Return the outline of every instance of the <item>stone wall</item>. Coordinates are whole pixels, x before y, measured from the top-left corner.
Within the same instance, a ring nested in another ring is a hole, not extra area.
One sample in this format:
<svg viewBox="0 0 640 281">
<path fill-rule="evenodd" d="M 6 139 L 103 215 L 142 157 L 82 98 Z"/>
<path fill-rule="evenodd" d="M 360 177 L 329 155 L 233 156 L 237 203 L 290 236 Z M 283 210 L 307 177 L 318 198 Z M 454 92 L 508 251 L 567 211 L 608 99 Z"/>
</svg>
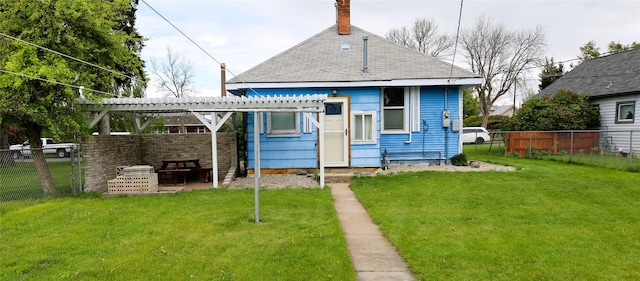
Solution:
<svg viewBox="0 0 640 281">
<path fill-rule="evenodd" d="M 145 134 L 143 135 L 128 135 L 92 136 L 81 142 L 84 179 L 84 190 L 100 192 L 106 192 L 108 180 L 116 178 L 116 166 L 151 165 L 158 169 L 162 164 L 161 159 L 178 158 L 199 158 L 202 166 L 212 167 L 211 142 L 211 134 Z M 217 133 L 218 169 L 219 179 L 223 178 L 230 168 L 235 167 L 237 160 L 235 133 Z"/>
</svg>

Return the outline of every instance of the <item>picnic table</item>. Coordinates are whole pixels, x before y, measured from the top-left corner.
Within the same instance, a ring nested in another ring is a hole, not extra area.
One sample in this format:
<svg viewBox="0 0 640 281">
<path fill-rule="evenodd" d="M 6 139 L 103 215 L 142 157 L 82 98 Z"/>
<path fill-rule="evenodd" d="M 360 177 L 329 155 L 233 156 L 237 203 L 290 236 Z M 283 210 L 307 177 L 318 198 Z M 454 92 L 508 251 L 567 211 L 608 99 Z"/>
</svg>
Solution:
<svg viewBox="0 0 640 281">
<path fill-rule="evenodd" d="M 186 184 L 187 174 L 192 173 L 198 173 L 203 177 L 204 182 L 208 182 L 210 173 L 213 169 L 210 167 L 205 167 L 201 166 L 199 162 L 199 158 L 176 158 L 172 159 L 163 159 L 161 168 L 157 171 L 160 176 L 160 178 L 166 180 L 168 174 L 172 175 L 174 179 L 174 185 L 178 177 L 182 177 L 184 186 Z"/>
</svg>

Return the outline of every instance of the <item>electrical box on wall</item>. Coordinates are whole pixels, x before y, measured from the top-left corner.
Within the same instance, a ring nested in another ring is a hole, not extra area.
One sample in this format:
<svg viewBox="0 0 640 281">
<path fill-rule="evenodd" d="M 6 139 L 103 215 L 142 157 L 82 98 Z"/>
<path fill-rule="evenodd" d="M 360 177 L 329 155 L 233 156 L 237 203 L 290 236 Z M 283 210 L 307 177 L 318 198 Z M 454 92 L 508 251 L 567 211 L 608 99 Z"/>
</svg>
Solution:
<svg viewBox="0 0 640 281">
<path fill-rule="evenodd" d="M 442 113 L 442 118 L 443 116 L 442 123 L 442 127 L 445 128 L 449 128 L 450 126 L 450 111 L 446 110 L 445 109 Z"/>
<path fill-rule="evenodd" d="M 461 123 L 459 119 L 455 119 L 453 120 L 452 121 L 452 132 L 459 132 L 461 129 Z"/>
</svg>

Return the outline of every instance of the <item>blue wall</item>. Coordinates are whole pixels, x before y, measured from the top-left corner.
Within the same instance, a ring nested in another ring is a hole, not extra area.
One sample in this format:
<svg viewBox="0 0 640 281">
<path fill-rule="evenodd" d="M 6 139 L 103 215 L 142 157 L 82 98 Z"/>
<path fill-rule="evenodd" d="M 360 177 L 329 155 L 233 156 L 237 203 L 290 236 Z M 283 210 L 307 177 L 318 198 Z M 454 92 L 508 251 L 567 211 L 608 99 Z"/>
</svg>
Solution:
<svg viewBox="0 0 640 281">
<path fill-rule="evenodd" d="M 350 116 L 352 111 L 373 111 L 378 112 L 376 115 L 376 142 L 372 144 L 351 143 L 350 152 L 350 167 L 380 167 L 380 116 L 379 112 L 380 108 L 380 88 L 351 88 L 338 90 L 340 95 L 348 95 L 350 98 Z"/>
<path fill-rule="evenodd" d="M 353 111 L 376 111 L 376 133 L 377 141 L 373 144 L 362 144 L 352 143 L 350 149 L 350 167 L 380 167 L 380 155 L 385 148 L 391 151 L 440 151 L 447 159 L 459 153 L 458 139 L 459 135 L 451 131 L 451 127 L 444 129 L 442 125 L 442 112 L 445 108 L 445 87 L 421 87 L 420 110 L 420 118 L 427 120 L 428 128 L 421 126 L 420 132 L 412 132 L 412 143 L 404 143 L 409 140 L 409 134 L 380 134 L 380 89 L 376 87 L 369 88 L 350 88 L 338 89 L 338 97 L 348 96 L 350 100 L 350 118 Z M 300 115 L 300 136 L 288 137 L 272 137 L 265 134 L 260 135 L 261 167 L 267 169 L 290 168 L 317 168 L 317 128 L 313 125 L 313 132 L 304 134 L 303 129 L 304 116 Z M 255 90 L 262 96 L 283 96 L 313 94 L 326 94 L 331 96 L 332 89 L 326 88 L 302 88 L 298 89 L 259 89 Z M 247 142 L 249 163 L 247 168 L 254 168 L 254 114 L 249 112 L 247 120 Z M 458 88 L 450 88 L 447 95 L 448 103 L 447 109 L 451 112 L 452 120 L 457 119 L 460 114 L 459 108 L 460 96 Z M 255 96 L 255 92 L 247 91 L 248 96 Z M 262 124 L 264 129 L 266 133 L 266 125 Z"/>
<path fill-rule="evenodd" d="M 276 136 L 269 136 L 265 133 L 260 135 L 260 150 L 261 168 L 268 169 L 280 169 L 311 168 L 317 167 L 317 128 L 313 126 L 313 133 L 303 133 L 303 127 L 304 117 L 300 112 L 300 135 L 288 137 Z M 331 94 L 332 89 L 308 89 L 301 88 L 299 89 L 255 89 L 260 96 L 283 96 L 315 94 Z M 247 167 L 251 169 L 255 167 L 254 150 L 254 113 L 248 113 L 247 122 L 247 129 L 248 165 Z M 263 132 L 266 132 L 266 114 L 262 112 L 264 123 L 262 125 L 264 129 Z M 248 91 L 247 96 L 257 96 L 252 91 Z"/>
<path fill-rule="evenodd" d="M 416 152 L 425 151 L 439 151 L 443 157 L 450 158 L 459 153 L 459 148 L 458 144 L 459 134 L 452 132 L 451 127 L 447 128 L 443 128 L 442 123 L 442 111 L 445 110 L 445 88 L 441 87 L 422 87 L 420 91 L 421 95 L 420 100 L 420 120 L 426 120 L 427 126 L 423 126 L 421 121 L 420 132 L 412 132 L 412 143 L 404 143 L 409 140 L 409 134 L 383 134 L 381 137 L 381 152 L 385 149 L 389 151 L 412 151 Z M 457 119 L 460 113 L 459 108 L 460 97 L 458 88 L 449 88 L 447 96 L 447 108 L 450 112 L 451 119 Z"/>
</svg>

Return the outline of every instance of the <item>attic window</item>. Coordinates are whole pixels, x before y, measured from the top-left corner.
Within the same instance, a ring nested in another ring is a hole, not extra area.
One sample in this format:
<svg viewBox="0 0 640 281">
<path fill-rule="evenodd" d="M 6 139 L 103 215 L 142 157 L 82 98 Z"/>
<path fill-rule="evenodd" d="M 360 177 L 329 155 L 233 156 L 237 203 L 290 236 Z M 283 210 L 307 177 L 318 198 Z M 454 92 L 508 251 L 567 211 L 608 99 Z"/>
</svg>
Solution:
<svg viewBox="0 0 640 281">
<path fill-rule="evenodd" d="M 341 44 L 340 49 L 341 50 L 349 50 L 351 49 L 350 44 Z"/>
</svg>

